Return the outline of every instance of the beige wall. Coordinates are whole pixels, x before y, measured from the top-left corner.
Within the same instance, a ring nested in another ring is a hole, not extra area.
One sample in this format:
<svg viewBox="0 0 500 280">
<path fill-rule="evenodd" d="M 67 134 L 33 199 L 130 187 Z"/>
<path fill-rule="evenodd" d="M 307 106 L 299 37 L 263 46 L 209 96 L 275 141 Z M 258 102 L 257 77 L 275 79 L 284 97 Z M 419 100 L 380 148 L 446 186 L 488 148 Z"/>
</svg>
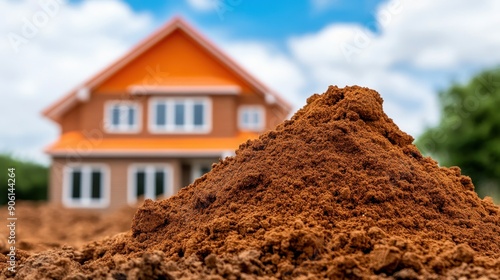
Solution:
<svg viewBox="0 0 500 280">
<path fill-rule="evenodd" d="M 66 133 L 66 132 L 79 130 L 82 127 L 80 121 L 81 112 L 80 111 L 83 105 L 79 104 L 66 113 L 61 120 L 61 129 L 62 133 Z"/>
</svg>

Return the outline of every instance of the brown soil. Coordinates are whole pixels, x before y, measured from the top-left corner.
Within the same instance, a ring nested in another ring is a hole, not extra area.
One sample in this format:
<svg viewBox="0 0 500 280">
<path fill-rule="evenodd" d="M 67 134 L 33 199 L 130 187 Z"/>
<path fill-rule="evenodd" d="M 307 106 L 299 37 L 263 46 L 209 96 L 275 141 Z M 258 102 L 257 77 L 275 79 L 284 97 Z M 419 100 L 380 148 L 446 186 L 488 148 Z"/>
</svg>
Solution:
<svg viewBox="0 0 500 280">
<path fill-rule="evenodd" d="M 308 104 L 290 119 L 258 139 L 242 144 L 234 157 L 228 158 L 214 166 L 213 170 L 170 199 L 157 202 L 148 201 L 135 213 L 131 231 L 100 241 L 90 243 L 79 250 L 68 247 L 36 254 L 24 253 L 16 275 L 3 268 L 3 275 L 20 279 L 54 278 L 59 279 L 155 279 L 368 279 L 460 279 L 500 279 L 500 209 L 489 199 L 482 200 L 474 193 L 471 178 L 460 175 L 460 168 L 440 168 L 434 160 L 423 157 L 412 143 L 413 138 L 403 132 L 383 113 L 381 97 L 375 91 L 360 87 L 330 88 L 322 95 L 314 95 L 308 99 Z"/>
<path fill-rule="evenodd" d="M 16 217 L 18 217 L 16 231 L 16 247 L 22 250 L 33 252 L 37 252 L 49 249 L 61 248 L 66 245 L 76 247 L 80 247 L 91 241 L 101 239 L 130 229 L 131 221 L 137 208 L 129 207 L 125 207 L 115 212 L 107 214 L 70 209 L 44 203 L 39 203 L 24 201 L 19 201 L 16 205 Z M 1 235 L 6 232 L 3 228 L 0 234 L 0 252 L 5 254 L 10 246 L 7 244 L 5 236 Z M 4 214 L 8 213 L 6 206 L 0 208 L 0 213 Z"/>
</svg>

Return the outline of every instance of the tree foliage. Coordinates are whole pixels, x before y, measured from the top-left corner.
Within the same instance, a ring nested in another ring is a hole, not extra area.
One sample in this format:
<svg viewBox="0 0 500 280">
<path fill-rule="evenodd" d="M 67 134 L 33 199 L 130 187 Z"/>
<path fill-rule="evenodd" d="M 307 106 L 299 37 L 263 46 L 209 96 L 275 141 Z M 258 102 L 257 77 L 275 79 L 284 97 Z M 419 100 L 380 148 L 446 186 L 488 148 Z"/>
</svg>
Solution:
<svg viewBox="0 0 500 280">
<path fill-rule="evenodd" d="M 423 153 L 431 156 L 444 166 L 458 166 L 462 169 L 462 173 L 471 177 L 476 187 L 478 194 L 482 196 L 486 195 L 494 197 L 498 201 L 500 193 L 500 67 L 479 73 L 465 84 L 454 84 L 448 89 L 439 93 L 441 116 L 440 122 L 434 127 L 429 128 L 417 139 L 416 144 Z"/>
<path fill-rule="evenodd" d="M 0 155 L 0 181 L 3 186 L 2 190 L 4 193 L 0 195 L 0 205 L 3 205 L 7 203 L 7 183 L 8 175 L 7 168 L 15 168 L 15 188 L 16 200 L 47 200 L 48 172 L 48 168 L 42 165 L 32 162 L 18 160 L 8 155 Z"/>
</svg>

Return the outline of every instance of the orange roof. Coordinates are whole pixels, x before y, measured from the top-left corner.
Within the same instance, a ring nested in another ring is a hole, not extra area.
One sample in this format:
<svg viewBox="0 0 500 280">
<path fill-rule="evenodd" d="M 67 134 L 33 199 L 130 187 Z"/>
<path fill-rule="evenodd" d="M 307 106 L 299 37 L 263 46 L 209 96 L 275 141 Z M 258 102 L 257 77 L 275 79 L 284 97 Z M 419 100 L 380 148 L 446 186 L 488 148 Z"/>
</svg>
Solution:
<svg viewBox="0 0 500 280">
<path fill-rule="evenodd" d="M 212 76 L 216 73 L 232 73 L 230 77 L 235 77 L 253 89 L 252 91 L 265 97 L 270 102 L 275 102 L 287 112 L 291 111 L 291 105 L 278 94 L 271 90 L 246 71 L 188 24 L 179 18 L 175 18 L 141 42 L 125 55 L 90 79 L 79 86 L 44 110 L 42 114 L 57 122 L 65 113 L 81 102 L 85 102 L 88 98 L 89 93 L 104 87 L 103 92 L 116 92 L 117 87 L 149 84 L 161 86 L 181 85 L 185 83 L 191 86 L 216 86 L 230 85 L 235 83 L 222 79 L 212 79 L 206 76 Z M 194 68 L 189 61 L 193 60 L 202 61 L 209 56 L 198 55 L 197 49 L 215 59 L 213 64 L 201 63 Z M 169 63 L 156 64 L 157 58 L 156 53 L 162 53 Z M 177 38 L 173 45 L 164 45 L 168 38 Z M 165 51 L 169 46 L 175 50 L 185 50 L 180 53 Z M 187 75 L 192 77 L 181 77 Z M 185 42 L 195 42 L 193 44 Z"/>
<path fill-rule="evenodd" d="M 155 81 L 155 86 L 184 86 L 188 85 L 193 86 L 221 86 L 234 85 L 234 82 L 229 80 L 216 77 L 185 77 L 167 76 Z M 142 84 L 137 84 L 140 85 Z"/>
<path fill-rule="evenodd" d="M 53 155 L 78 155 L 83 157 L 88 156 L 104 156 L 108 155 L 119 156 L 139 156 L 143 155 L 152 156 L 156 155 L 161 156 L 171 155 L 176 156 L 220 156 L 224 154 L 231 153 L 238 148 L 240 144 L 248 140 L 257 138 L 259 134 L 251 133 L 241 133 L 234 137 L 217 137 L 205 138 L 183 137 L 167 138 L 107 138 L 86 138 L 81 132 L 69 132 L 62 135 L 57 142 L 46 149 L 47 153 Z"/>
</svg>

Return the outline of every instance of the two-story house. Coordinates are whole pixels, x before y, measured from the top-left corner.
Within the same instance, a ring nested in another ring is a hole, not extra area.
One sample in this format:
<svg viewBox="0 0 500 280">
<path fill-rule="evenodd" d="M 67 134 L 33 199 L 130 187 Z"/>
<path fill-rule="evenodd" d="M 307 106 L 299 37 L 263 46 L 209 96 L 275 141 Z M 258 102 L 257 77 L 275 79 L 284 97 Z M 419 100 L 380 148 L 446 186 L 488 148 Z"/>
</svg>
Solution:
<svg viewBox="0 0 500 280">
<path fill-rule="evenodd" d="M 134 204 L 139 199 L 171 196 L 210 169 L 212 164 L 220 159 L 233 154 L 240 144 L 283 121 L 291 111 L 291 105 L 252 76 L 181 19 L 176 18 L 137 45 L 130 52 L 59 100 L 44 111 L 44 115 L 60 125 L 62 135 L 45 151 L 52 157 L 49 198 L 51 202 L 74 208 L 116 209 L 126 204 Z"/>
</svg>

